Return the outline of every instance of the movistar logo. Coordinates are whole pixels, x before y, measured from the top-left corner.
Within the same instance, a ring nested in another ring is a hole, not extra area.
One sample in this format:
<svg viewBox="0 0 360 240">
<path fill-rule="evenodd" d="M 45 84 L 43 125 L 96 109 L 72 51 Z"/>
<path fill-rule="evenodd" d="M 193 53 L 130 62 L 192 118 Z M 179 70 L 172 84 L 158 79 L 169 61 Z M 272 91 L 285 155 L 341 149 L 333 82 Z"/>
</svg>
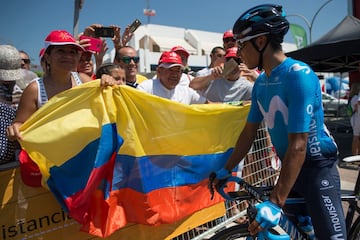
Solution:
<svg viewBox="0 0 360 240">
<path fill-rule="evenodd" d="M 309 74 L 310 72 L 310 68 L 307 66 L 302 66 L 298 63 L 293 64 L 289 69 L 289 72 L 294 71 L 300 71 L 304 70 L 306 74 Z"/>
<path fill-rule="evenodd" d="M 270 220 L 272 223 L 277 224 L 278 224 L 279 219 L 280 221 L 281 212 L 279 212 L 275 214 L 273 214 L 273 213 L 269 207 L 264 207 L 260 209 L 260 215 L 265 216 L 266 216 L 266 218 Z"/>
<path fill-rule="evenodd" d="M 282 115 L 284 120 L 284 122 L 287 126 L 288 124 L 288 109 L 287 107 L 281 98 L 277 95 L 270 100 L 268 112 L 265 111 L 259 102 L 258 103 L 260 110 L 262 113 L 266 121 L 268 128 L 271 129 L 274 127 L 275 123 L 275 115 L 278 110 Z"/>
</svg>

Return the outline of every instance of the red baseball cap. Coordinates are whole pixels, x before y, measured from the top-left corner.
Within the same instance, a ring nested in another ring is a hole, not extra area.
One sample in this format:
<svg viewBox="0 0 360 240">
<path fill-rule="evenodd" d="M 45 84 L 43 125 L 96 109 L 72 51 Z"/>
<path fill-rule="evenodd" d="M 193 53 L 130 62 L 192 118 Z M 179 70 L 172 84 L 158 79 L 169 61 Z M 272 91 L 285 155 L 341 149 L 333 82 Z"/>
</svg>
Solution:
<svg viewBox="0 0 360 240">
<path fill-rule="evenodd" d="M 230 47 L 232 48 L 228 48 L 226 51 L 225 59 L 226 58 L 231 58 L 233 57 L 238 58 L 237 53 L 238 48 L 236 47 Z"/>
<path fill-rule="evenodd" d="M 40 61 L 44 55 L 45 51 L 45 48 L 42 48 L 39 53 L 39 55 Z"/>
<path fill-rule="evenodd" d="M 167 52 L 163 52 L 159 60 L 159 67 L 168 68 L 174 67 L 177 66 L 181 66 L 182 68 L 184 67 L 182 63 L 182 61 L 180 55 L 173 51 L 165 51 Z"/>
<path fill-rule="evenodd" d="M 64 30 L 54 30 L 46 37 L 45 42 L 45 46 L 44 51 L 46 51 L 49 46 L 54 45 L 58 46 L 67 45 L 73 45 L 77 47 L 79 51 L 85 51 L 83 47 L 79 44 L 77 42 L 73 36 L 68 32 Z"/>
<path fill-rule="evenodd" d="M 185 54 L 186 56 L 186 58 L 188 58 L 190 54 L 184 47 L 180 46 L 176 46 L 174 47 L 169 51 L 177 52 L 181 52 Z"/>
<path fill-rule="evenodd" d="M 230 38 L 234 38 L 234 34 L 233 34 L 232 30 L 229 30 L 223 33 L 223 39 Z"/>
</svg>

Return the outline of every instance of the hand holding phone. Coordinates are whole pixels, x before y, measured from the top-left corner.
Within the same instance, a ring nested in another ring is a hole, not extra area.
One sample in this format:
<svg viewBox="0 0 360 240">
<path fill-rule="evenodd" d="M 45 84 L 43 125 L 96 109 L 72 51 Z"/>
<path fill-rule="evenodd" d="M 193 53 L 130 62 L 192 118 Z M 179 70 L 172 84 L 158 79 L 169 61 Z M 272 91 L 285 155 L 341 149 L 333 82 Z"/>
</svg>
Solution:
<svg viewBox="0 0 360 240">
<path fill-rule="evenodd" d="M 114 27 L 98 27 L 96 28 L 95 29 L 95 37 L 99 37 L 112 38 L 114 37 Z"/>
<path fill-rule="evenodd" d="M 86 47 L 85 46 L 85 50 L 89 51 L 93 53 L 99 53 L 101 50 L 102 44 L 102 40 L 97 38 L 90 37 L 88 36 L 82 35 L 81 37 L 80 35 L 80 40 L 85 39 L 89 39 L 89 42 L 90 46 Z"/>
<path fill-rule="evenodd" d="M 221 75 L 222 75 L 223 78 L 226 78 L 228 74 L 229 74 L 233 71 L 238 67 L 238 63 L 232 58 L 230 60 L 225 62 L 224 64 L 224 68 Z"/>
<path fill-rule="evenodd" d="M 139 19 L 135 19 L 132 23 L 129 28 L 129 32 L 131 33 L 135 32 L 137 28 L 141 25 L 141 23 Z"/>
</svg>

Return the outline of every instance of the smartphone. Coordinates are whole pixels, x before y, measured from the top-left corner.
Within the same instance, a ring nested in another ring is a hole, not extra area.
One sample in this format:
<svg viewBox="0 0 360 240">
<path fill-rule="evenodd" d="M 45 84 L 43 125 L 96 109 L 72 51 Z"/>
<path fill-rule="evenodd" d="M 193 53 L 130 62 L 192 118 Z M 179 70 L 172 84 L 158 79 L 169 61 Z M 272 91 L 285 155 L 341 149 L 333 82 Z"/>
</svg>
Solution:
<svg viewBox="0 0 360 240">
<path fill-rule="evenodd" d="M 103 27 L 99 28 L 95 28 L 95 37 L 99 37 L 112 38 L 114 35 L 114 28 L 112 27 Z"/>
<path fill-rule="evenodd" d="M 230 60 L 225 62 L 224 64 L 224 68 L 221 75 L 222 75 L 223 78 L 226 78 L 228 74 L 229 74 L 233 71 L 234 71 L 237 66 L 238 68 L 238 64 L 232 57 Z"/>
<path fill-rule="evenodd" d="M 82 35 L 81 37 L 80 35 L 80 40 L 85 39 L 90 39 L 89 44 L 90 42 L 90 46 L 85 48 L 85 50 L 95 53 L 93 52 L 97 52 L 97 53 L 101 51 L 102 41 L 101 39 L 91 37 Z"/>
<path fill-rule="evenodd" d="M 130 26 L 129 30 L 131 34 L 132 33 L 135 32 L 137 28 L 141 25 L 141 21 L 139 19 L 135 19 Z"/>
</svg>

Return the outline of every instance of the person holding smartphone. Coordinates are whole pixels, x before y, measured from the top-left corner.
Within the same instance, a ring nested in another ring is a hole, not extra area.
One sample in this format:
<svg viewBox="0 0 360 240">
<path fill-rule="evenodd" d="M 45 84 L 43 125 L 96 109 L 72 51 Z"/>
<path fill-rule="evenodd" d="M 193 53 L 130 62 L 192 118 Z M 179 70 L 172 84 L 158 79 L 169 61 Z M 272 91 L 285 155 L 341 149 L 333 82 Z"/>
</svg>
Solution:
<svg viewBox="0 0 360 240">
<path fill-rule="evenodd" d="M 246 101 L 251 99 L 253 84 L 258 75 L 256 71 L 248 69 L 246 65 L 241 60 L 237 55 L 237 47 L 227 49 L 225 57 L 225 62 L 224 66 L 218 66 L 212 69 L 211 73 L 205 76 L 196 77 L 191 81 L 189 86 L 198 91 L 210 101 L 215 102 L 223 102 Z"/>
<path fill-rule="evenodd" d="M 133 34 L 136 30 L 141 24 L 140 20 L 139 19 L 135 19 L 131 24 L 126 27 L 121 37 L 120 30 L 120 28 L 116 26 L 114 28 L 114 34 L 112 39 L 114 46 L 115 49 L 117 50 L 121 48 L 122 46 L 126 46 L 133 36 Z"/>
</svg>

